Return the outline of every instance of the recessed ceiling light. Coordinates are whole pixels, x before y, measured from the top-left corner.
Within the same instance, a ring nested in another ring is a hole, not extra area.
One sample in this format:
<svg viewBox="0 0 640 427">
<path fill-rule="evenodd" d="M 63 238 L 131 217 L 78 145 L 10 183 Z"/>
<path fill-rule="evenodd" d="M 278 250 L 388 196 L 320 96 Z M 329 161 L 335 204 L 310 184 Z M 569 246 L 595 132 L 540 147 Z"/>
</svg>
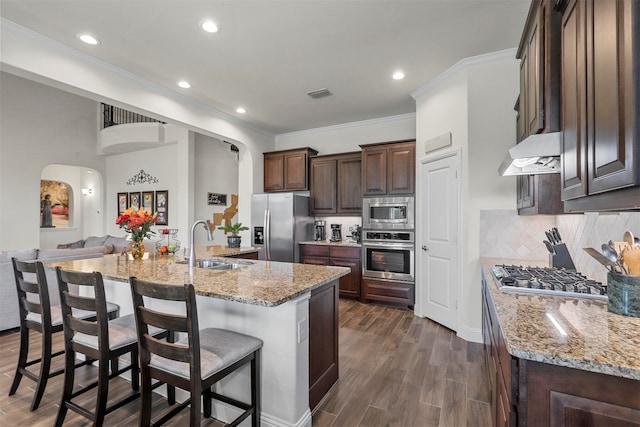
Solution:
<svg viewBox="0 0 640 427">
<path fill-rule="evenodd" d="M 401 71 L 397 71 L 393 74 L 392 78 L 396 80 L 400 80 L 404 78 L 405 76 L 405 74 Z"/>
<path fill-rule="evenodd" d="M 191 87 L 191 84 L 186 81 L 182 80 L 183 81 L 179 81 L 178 84 L 179 87 L 187 89 Z"/>
<path fill-rule="evenodd" d="M 242 114 L 246 113 L 246 109 L 242 107 L 238 107 L 236 110 L 236 112 Z"/>
<path fill-rule="evenodd" d="M 207 32 L 212 33 L 216 33 L 219 31 L 219 27 L 212 21 L 208 20 L 204 20 L 201 24 L 202 29 Z"/>
<path fill-rule="evenodd" d="M 94 45 L 100 44 L 100 41 L 96 38 L 88 34 L 78 34 L 77 37 L 78 38 L 82 41 L 87 44 Z"/>
</svg>

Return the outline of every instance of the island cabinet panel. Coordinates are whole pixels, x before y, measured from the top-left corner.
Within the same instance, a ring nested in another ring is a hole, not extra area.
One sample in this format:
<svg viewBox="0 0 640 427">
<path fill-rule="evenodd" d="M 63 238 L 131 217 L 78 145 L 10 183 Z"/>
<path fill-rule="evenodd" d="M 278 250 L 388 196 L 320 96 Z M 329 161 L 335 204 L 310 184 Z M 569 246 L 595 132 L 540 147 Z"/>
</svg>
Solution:
<svg viewBox="0 0 640 427">
<path fill-rule="evenodd" d="M 361 171 L 361 156 L 360 152 L 335 155 L 313 157 L 310 162 L 311 176 L 311 213 L 317 215 L 360 215 L 362 210 Z"/>
<path fill-rule="evenodd" d="M 309 158 L 316 155 L 317 151 L 307 147 L 305 148 L 264 153 L 264 192 L 294 191 L 309 190 Z"/>
<path fill-rule="evenodd" d="M 339 297 L 352 297 L 359 298 L 361 294 L 361 277 L 362 273 L 361 260 L 361 248 L 357 247 L 331 246 L 331 243 L 326 245 L 300 245 L 301 263 L 309 264 L 341 266 L 351 268 L 351 273 L 344 276 L 339 279 Z"/>
<path fill-rule="evenodd" d="M 582 211 L 635 209 L 640 207 L 640 119 L 638 112 L 640 101 L 640 3 L 632 0 L 595 1 L 591 0 L 558 1 L 562 14 L 561 44 L 562 48 L 562 115 L 563 121 L 562 195 L 567 211 Z"/>
<path fill-rule="evenodd" d="M 399 141 L 397 142 L 366 145 L 362 145 L 362 190 L 364 196 L 415 194 L 415 141 Z"/>
<path fill-rule="evenodd" d="M 338 359 L 338 286 L 334 283 L 311 292 L 309 303 L 309 406 L 312 411 L 339 378 Z"/>
</svg>

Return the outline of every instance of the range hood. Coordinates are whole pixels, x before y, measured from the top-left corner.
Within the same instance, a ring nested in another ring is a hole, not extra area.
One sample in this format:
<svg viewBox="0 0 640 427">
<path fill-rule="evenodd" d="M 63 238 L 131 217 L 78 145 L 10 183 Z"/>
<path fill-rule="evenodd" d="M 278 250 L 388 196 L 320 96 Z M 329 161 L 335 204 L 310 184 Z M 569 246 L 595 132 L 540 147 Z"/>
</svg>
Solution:
<svg viewBox="0 0 640 427">
<path fill-rule="evenodd" d="M 513 147 L 509 149 L 508 153 L 498 169 L 499 174 L 503 176 L 522 175 L 560 173 L 561 135 L 560 131 L 551 133 L 544 133 L 531 135 Z"/>
</svg>

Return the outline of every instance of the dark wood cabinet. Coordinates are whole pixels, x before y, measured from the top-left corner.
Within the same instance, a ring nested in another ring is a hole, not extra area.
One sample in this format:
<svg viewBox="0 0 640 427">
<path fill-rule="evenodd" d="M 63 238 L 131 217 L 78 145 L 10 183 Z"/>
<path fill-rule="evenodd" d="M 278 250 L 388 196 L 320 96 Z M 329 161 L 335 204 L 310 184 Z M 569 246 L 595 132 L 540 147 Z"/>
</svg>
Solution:
<svg viewBox="0 0 640 427">
<path fill-rule="evenodd" d="M 329 245 L 300 245 L 301 263 L 321 265 L 330 265 L 347 267 L 351 269 L 351 273 L 339 279 L 339 297 L 354 297 L 359 298 L 361 294 L 361 277 L 362 273 L 361 254 L 361 248 L 357 247 L 339 246 L 333 246 Z"/>
<path fill-rule="evenodd" d="M 498 319 L 486 281 L 483 276 L 482 330 L 485 352 L 485 368 L 491 388 L 491 397 L 493 425 L 498 426 L 640 426 L 640 381 L 517 358 L 508 353 Z"/>
<path fill-rule="evenodd" d="M 413 283 L 403 282 L 396 282 L 392 281 L 363 278 L 361 286 L 361 297 L 366 303 L 370 300 L 394 303 L 410 306 L 413 306 L 415 301 L 415 289 Z"/>
<path fill-rule="evenodd" d="M 360 152 L 336 155 L 312 157 L 310 164 L 311 174 L 311 213 L 317 215 L 340 215 L 344 216 L 355 215 L 360 215 L 362 211 L 361 170 L 361 156 Z"/>
<path fill-rule="evenodd" d="M 309 189 L 309 158 L 316 155 L 317 151 L 307 147 L 305 148 L 295 149 L 264 153 L 264 192 L 291 191 L 300 191 Z"/>
<path fill-rule="evenodd" d="M 545 214 L 549 215 L 564 214 L 564 204 L 561 199 L 560 195 L 561 191 L 561 181 L 560 174 L 555 174 L 527 175 L 520 175 L 516 177 L 517 187 L 517 206 L 519 215 Z"/>
<path fill-rule="evenodd" d="M 562 52 L 562 121 L 563 143 L 562 172 L 562 195 L 566 211 L 640 209 L 640 117 L 638 110 L 640 103 L 640 2 L 629 0 L 595 1 L 591 0 L 561 0 L 558 7 L 562 12 L 561 40 Z"/>
<path fill-rule="evenodd" d="M 364 196 L 389 195 L 414 194 L 415 190 L 415 141 L 400 141 L 392 143 L 362 145 L 362 191 Z"/>
</svg>

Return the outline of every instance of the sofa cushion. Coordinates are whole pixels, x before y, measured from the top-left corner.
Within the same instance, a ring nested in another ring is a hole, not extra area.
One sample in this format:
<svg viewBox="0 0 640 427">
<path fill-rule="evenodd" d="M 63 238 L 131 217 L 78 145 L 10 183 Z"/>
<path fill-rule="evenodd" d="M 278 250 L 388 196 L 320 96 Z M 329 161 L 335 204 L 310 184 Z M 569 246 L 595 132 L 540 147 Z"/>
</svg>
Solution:
<svg viewBox="0 0 640 427">
<path fill-rule="evenodd" d="M 59 249 L 66 249 L 83 248 L 86 241 L 82 239 L 75 242 L 63 244 L 58 244 L 57 247 Z"/>
<path fill-rule="evenodd" d="M 88 237 L 84 242 L 84 246 L 85 248 L 89 247 L 93 247 L 102 246 L 104 245 L 109 236 L 109 235 L 99 237 L 93 236 Z"/>
<path fill-rule="evenodd" d="M 101 257 L 104 253 L 104 246 L 98 246 L 96 247 L 89 247 L 73 249 L 43 249 L 38 252 L 38 260 L 42 261 L 43 263 L 55 261 L 59 259 L 70 260 L 90 258 Z"/>
<path fill-rule="evenodd" d="M 124 249 L 129 250 L 131 245 L 131 241 L 126 239 L 126 237 L 120 237 L 110 236 L 105 240 L 105 245 L 113 245 L 113 253 L 118 254 L 122 253 Z"/>
</svg>

